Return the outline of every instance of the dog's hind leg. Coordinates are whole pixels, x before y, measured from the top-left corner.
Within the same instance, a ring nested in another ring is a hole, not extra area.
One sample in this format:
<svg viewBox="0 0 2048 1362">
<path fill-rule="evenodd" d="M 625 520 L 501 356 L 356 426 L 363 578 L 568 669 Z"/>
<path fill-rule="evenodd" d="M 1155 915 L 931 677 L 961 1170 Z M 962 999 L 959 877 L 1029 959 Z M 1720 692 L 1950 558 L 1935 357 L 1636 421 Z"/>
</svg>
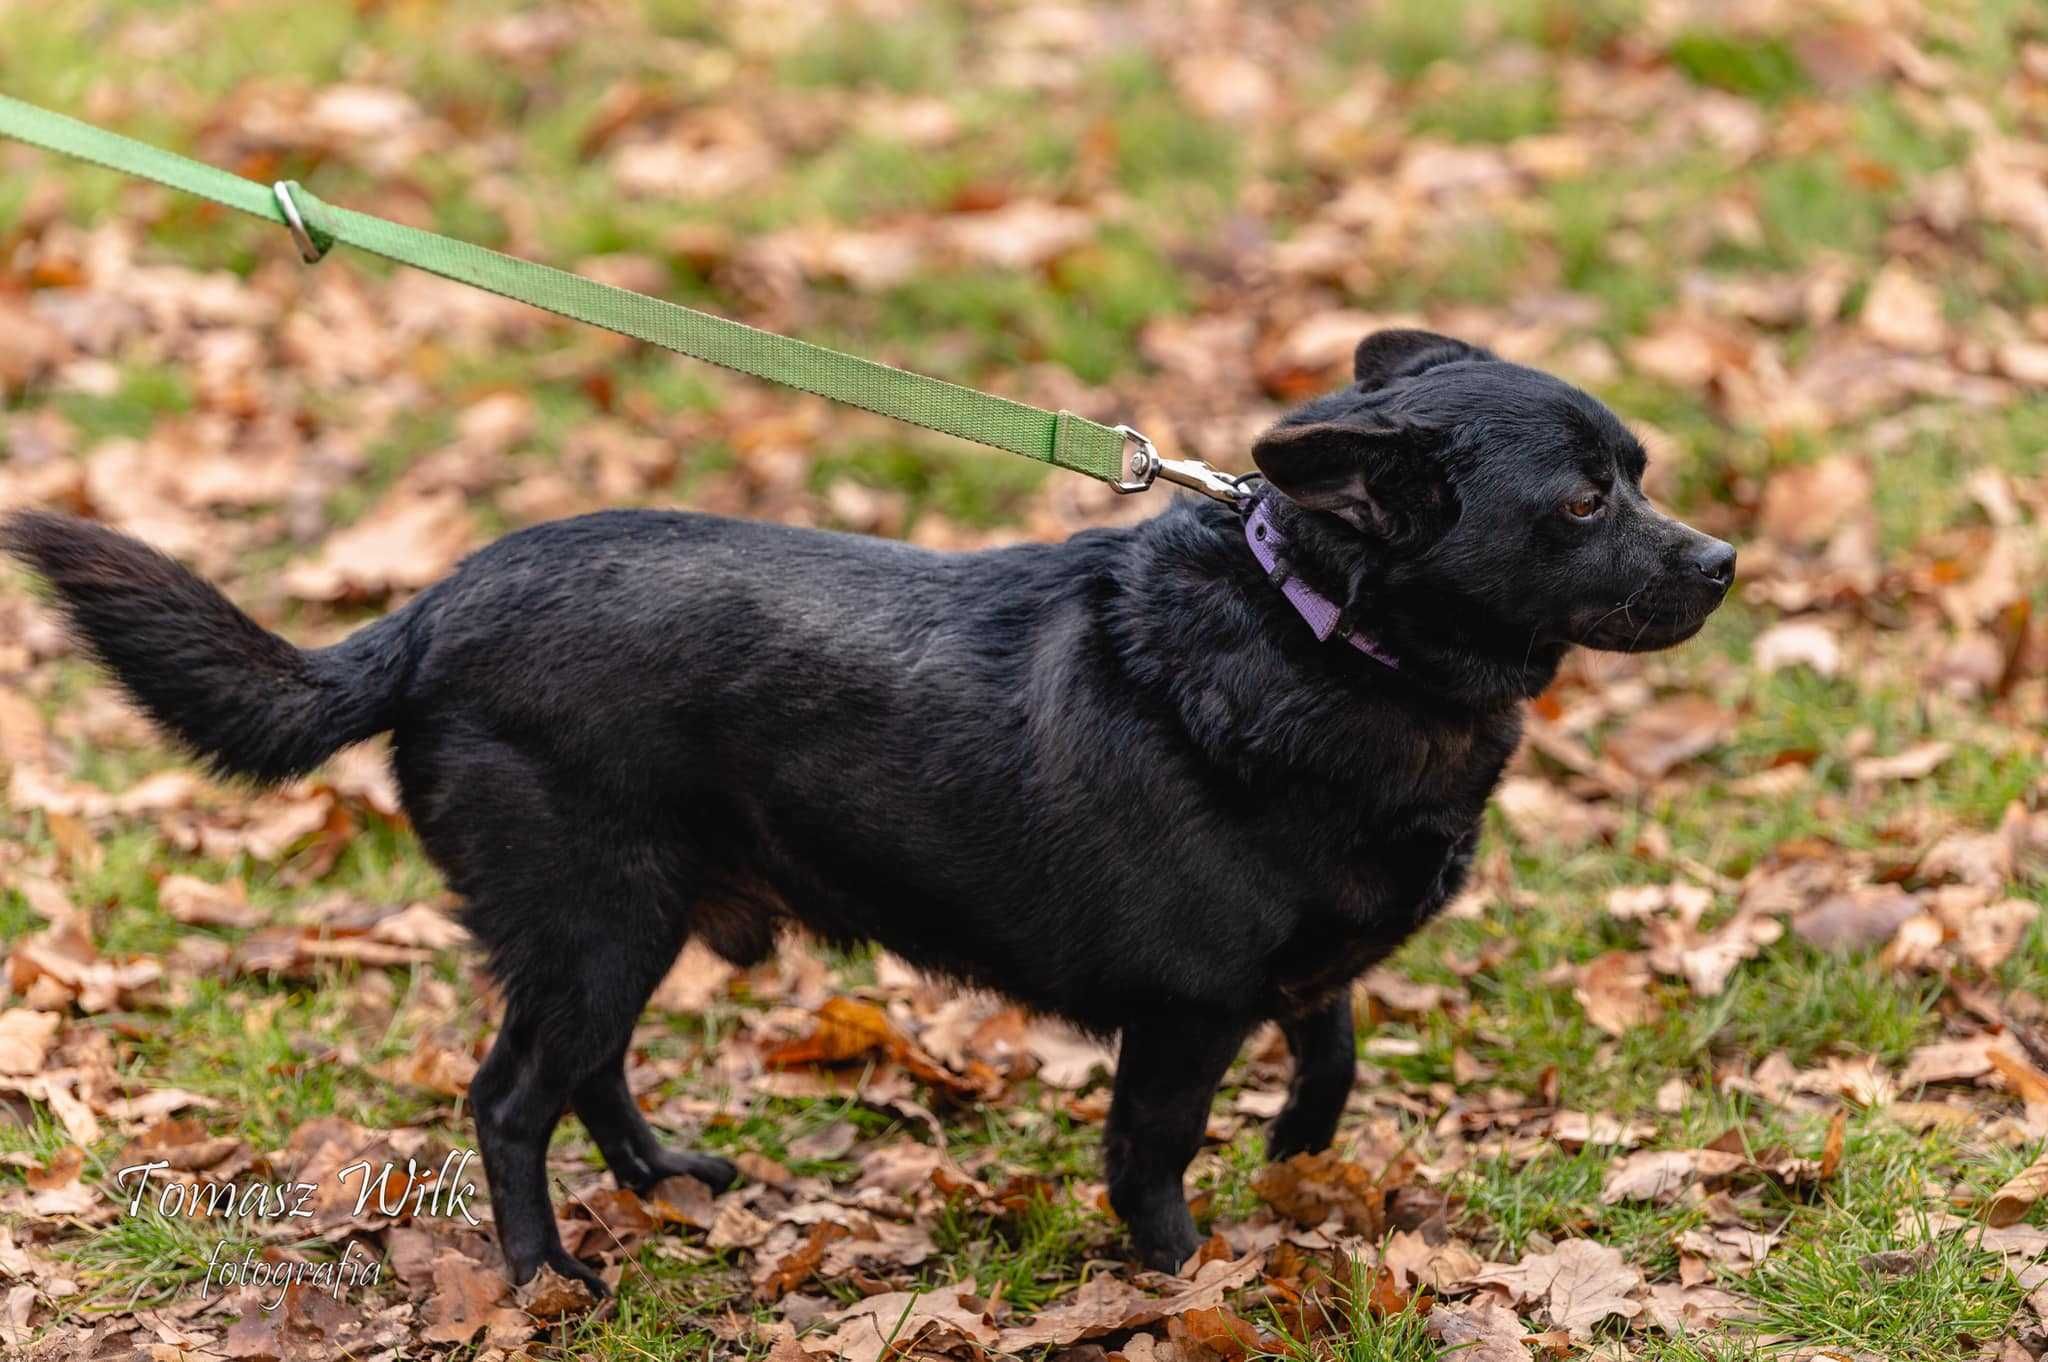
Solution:
<svg viewBox="0 0 2048 1362">
<path fill-rule="evenodd" d="M 547 1186 L 546 1157 L 551 1134 L 572 1097 L 594 1080 L 617 1079 L 623 1091 L 622 1058 L 641 1009 L 672 956 L 626 930 L 599 938 L 580 933 L 544 952 L 527 943 L 526 962 L 546 972 L 545 982 L 528 972 L 501 979 L 509 999 L 505 1021 L 472 1085 L 471 1094 L 500 1243 L 512 1281 L 523 1284 L 544 1264 L 604 1291 L 596 1273 L 562 1247 L 553 1217 Z M 624 1163 L 635 1174 L 644 1171 L 610 1125 L 592 1129 L 614 1170 Z M 648 926 L 660 919 L 641 915 L 635 925 Z"/>
<path fill-rule="evenodd" d="M 1349 990 L 1320 1008 L 1280 1023 L 1295 1065 L 1286 1102 L 1270 1127 L 1267 1138 L 1268 1158 L 1278 1162 L 1298 1153 L 1322 1151 L 1331 1144 L 1355 1078 L 1356 1036 Z"/>
<path fill-rule="evenodd" d="M 543 1047 L 543 1020 L 538 1011 L 515 1003 L 507 1012 L 503 1024 L 471 1086 L 478 1140 L 490 1188 L 493 1217 L 510 1279 L 522 1285 L 545 1264 L 564 1274 L 584 1281 L 601 1294 L 605 1288 L 595 1272 L 563 1249 L 553 1218 L 547 1183 L 546 1160 L 549 1141 L 573 1081 L 574 1057 Z"/>
<path fill-rule="evenodd" d="M 641 1194 L 665 1178 L 678 1175 L 692 1176 L 718 1192 L 730 1186 L 738 1174 L 734 1164 L 715 1155 L 670 1149 L 663 1145 L 641 1112 L 628 1087 L 624 1068 L 625 1049 L 577 1088 L 571 1100 L 575 1111 L 598 1145 L 618 1184 Z"/>
</svg>

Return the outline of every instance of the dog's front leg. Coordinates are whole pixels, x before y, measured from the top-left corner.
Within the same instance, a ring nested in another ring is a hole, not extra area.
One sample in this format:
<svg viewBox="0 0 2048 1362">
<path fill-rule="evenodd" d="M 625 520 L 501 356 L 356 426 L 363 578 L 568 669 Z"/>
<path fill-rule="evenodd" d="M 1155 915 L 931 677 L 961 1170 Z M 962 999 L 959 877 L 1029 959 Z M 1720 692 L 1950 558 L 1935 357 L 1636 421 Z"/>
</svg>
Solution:
<svg viewBox="0 0 2048 1362">
<path fill-rule="evenodd" d="M 1277 1162 L 1298 1153 L 1322 1151 L 1331 1144 L 1356 1075 L 1356 1035 L 1349 989 L 1317 1009 L 1280 1023 L 1294 1063 L 1288 1098 L 1268 1131 L 1268 1157 Z"/>
<path fill-rule="evenodd" d="M 1129 1025 L 1125 1027 L 1104 1142 L 1110 1203 L 1128 1227 L 1138 1258 L 1150 1268 L 1174 1273 L 1201 1244 L 1184 1193 L 1182 1176 L 1200 1146 L 1215 1090 L 1242 1040 L 1244 1028 L 1181 1017 Z"/>
</svg>

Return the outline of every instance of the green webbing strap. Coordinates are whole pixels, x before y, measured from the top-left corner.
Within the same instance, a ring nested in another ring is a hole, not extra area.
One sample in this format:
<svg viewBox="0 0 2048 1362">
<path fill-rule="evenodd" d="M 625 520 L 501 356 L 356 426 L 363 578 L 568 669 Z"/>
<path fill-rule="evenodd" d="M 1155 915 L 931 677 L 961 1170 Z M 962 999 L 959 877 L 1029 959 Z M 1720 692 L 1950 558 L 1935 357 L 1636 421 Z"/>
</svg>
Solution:
<svg viewBox="0 0 2048 1362">
<path fill-rule="evenodd" d="M 322 202 L 295 184 L 268 186 L 0 94 L 0 134 L 180 190 L 298 231 L 286 210 L 294 207 L 313 246 L 313 259 L 337 242 L 682 354 L 882 415 L 1043 461 L 1116 484 L 1124 479 L 1126 434 L 1065 411 L 1057 413 L 831 350 L 439 235 Z"/>
</svg>

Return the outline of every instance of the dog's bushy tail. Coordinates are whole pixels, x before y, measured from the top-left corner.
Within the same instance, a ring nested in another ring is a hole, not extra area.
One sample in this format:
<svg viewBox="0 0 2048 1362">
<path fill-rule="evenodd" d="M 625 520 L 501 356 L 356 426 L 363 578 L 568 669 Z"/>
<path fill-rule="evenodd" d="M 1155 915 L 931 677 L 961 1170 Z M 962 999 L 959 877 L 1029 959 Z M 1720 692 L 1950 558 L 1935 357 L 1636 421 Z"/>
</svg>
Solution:
<svg viewBox="0 0 2048 1362">
<path fill-rule="evenodd" d="M 45 578 L 71 631 L 154 721 L 221 772 L 273 783 L 309 771 L 335 751 L 392 727 L 396 702 L 410 671 L 411 649 L 404 612 L 380 620 L 332 647 L 305 651 L 258 625 L 211 585 L 174 560 L 140 542 L 91 522 L 46 512 L 19 512 L 0 519 L 0 548 Z"/>
</svg>

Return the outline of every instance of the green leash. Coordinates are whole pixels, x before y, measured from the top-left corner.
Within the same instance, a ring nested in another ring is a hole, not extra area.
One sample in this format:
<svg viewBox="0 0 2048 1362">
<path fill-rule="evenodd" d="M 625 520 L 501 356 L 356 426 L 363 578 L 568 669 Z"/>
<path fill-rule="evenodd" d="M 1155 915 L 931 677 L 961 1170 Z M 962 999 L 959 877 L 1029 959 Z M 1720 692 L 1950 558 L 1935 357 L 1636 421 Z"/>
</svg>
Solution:
<svg viewBox="0 0 2048 1362">
<path fill-rule="evenodd" d="M 0 94 L 0 134 L 170 187 L 288 228 L 307 264 L 318 262 L 336 242 L 678 353 L 893 418 L 1098 478 L 1123 492 L 1143 490 L 1158 476 L 1234 503 L 1241 495 L 1234 480 L 1199 461 L 1162 458 L 1145 437 L 1125 426 L 1106 426 L 1066 411 L 1051 411 L 835 351 L 322 201 L 289 180 L 269 186 Z"/>
</svg>

